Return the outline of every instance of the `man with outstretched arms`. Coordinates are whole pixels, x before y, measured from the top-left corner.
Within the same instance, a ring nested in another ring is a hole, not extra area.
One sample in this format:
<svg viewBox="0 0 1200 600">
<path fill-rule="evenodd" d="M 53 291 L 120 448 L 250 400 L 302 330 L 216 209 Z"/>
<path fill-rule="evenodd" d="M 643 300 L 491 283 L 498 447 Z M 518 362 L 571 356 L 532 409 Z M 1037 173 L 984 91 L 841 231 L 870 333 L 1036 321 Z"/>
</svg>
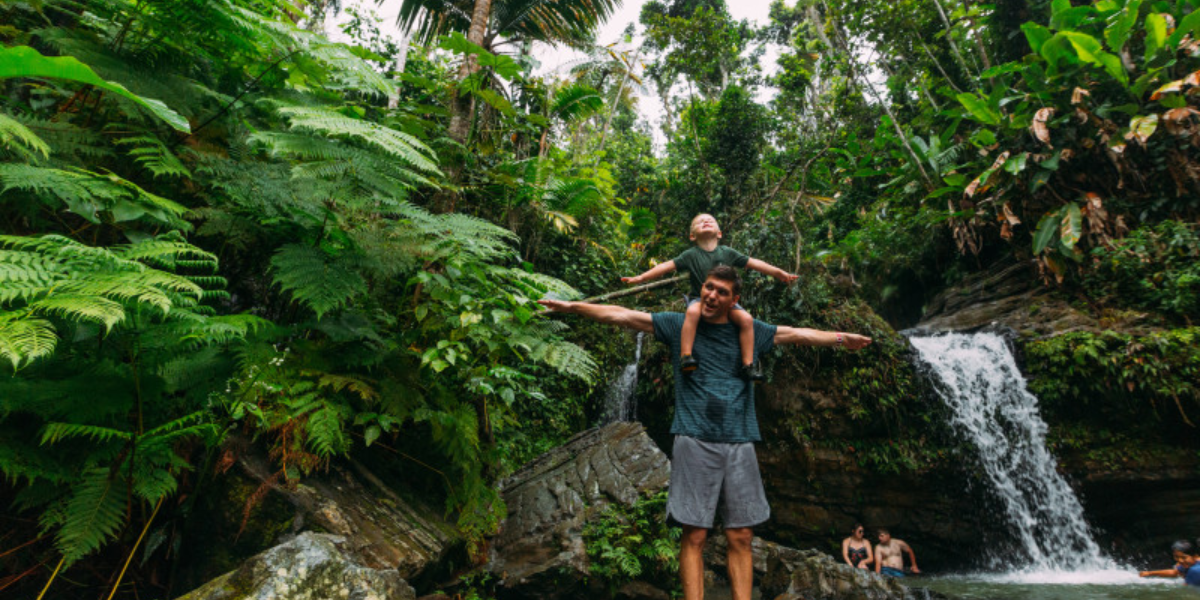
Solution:
<svg viewBox="0 0 1200 600">
<path fill-rule="evenodd" d="M 739 335 L 728 316 L 740 297 L 741 281 L 735 268 L 720 265 L 709 272 L 701 291 L 701 318 L 693 351 L 701 365 L 689 378 L 680 374 L 679 352 L 683 313 L 648 313 L 615 306 L 553 300 L 538 301 L 553 312 L 576 314 L 599 322 L 655 334 L 656 339 L 671 346 L 675 372 L 676 400 L 672 432 L 675 436 L 667 511 L 669 519 L 683 526 L 680 567 L 685 600 L 703 600 L 703 548 L 717 512 L 719 498 L 725 493 L 721 515 L 728 543 L 727 562 L 734 600 L 750 600 L 752 587 L 752 528 L 766 521 L 770 514 L 753 445 L 760 437 L 753 402 L 753 384 L 738 376 Z M 776 345 L 841 346 L 854 350 L 867 346 L 872 339 L 862 335 L 771 325 L 755 320 L 755 358 Z"/>
</svg>

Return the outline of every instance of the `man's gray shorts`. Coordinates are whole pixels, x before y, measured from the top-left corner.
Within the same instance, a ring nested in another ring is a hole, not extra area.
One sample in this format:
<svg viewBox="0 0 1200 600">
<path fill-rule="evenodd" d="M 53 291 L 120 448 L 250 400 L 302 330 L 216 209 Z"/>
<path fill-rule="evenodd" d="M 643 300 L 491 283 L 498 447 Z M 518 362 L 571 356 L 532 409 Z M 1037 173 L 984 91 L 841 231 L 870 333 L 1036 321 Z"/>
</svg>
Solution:
<svg viewBox="0 0 1200 600">
<path fill-rule="evenodd" d="M 674 441 L 667 512 L 668 518 L 685 525 L 712 529 L 719 501 L 723 497 L 722 522 L 725 528 L 751 527 L 765 522 L 770 516 L 753 443 L 729 443 L 707 442 L 678 434 Z"/>
</svg>

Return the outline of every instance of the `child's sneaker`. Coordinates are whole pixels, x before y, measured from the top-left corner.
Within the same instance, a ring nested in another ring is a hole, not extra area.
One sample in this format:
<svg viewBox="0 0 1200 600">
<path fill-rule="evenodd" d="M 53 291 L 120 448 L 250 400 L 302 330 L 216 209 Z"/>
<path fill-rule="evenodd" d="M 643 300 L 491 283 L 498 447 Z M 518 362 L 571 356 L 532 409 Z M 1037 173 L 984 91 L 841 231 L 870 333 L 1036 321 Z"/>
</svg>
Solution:
<svg viewBox="0 0 1200 600">
<path fill-rule="evenodd" d="M 738 373 L 741 378 L 750 381 L 764 381 L 765 377 L 761 370 L 760 363 L 756 361 L 751 364 L 743 364 L 739 369 Z"/>
<path fill-rule="evenodd" d="M 699 367 L 699 361 L 689 354 L 690 355 L 683 355 L 680 360 L 680 370 L 685 373 L 690 373 L 694 371 Z"/>
</svg>

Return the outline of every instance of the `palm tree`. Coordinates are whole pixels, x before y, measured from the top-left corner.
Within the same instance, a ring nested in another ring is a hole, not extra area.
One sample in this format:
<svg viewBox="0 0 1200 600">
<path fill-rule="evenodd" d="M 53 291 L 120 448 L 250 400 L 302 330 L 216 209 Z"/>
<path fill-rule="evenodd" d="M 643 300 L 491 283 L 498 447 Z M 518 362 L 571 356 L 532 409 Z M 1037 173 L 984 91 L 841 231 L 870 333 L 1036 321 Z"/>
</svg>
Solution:
<svg viewBox="0 0 1200 600">
<path fill-rule="evenodd" d="M 619 4 L 621 0 L 403 0 L 396 23 L 403 29 L 408 30 L 421 42 L 428 42 L 439 36 L 454 32 L 465 33 L 469 41 L 492 53 L 502 44 L 520 44 L 536 41 L 553 44 L 583 45 L 589 42 L 596 27 L 605 21 Z M 469 130 L 473 104 L 471 96 L 461 93 L 454 101 L 449 134 L 456 142 L 465 143 Z M 469 55 L 460 68 L 460 79 L 464 79 L 479 69 L 476 57 Z"/>
</svg>

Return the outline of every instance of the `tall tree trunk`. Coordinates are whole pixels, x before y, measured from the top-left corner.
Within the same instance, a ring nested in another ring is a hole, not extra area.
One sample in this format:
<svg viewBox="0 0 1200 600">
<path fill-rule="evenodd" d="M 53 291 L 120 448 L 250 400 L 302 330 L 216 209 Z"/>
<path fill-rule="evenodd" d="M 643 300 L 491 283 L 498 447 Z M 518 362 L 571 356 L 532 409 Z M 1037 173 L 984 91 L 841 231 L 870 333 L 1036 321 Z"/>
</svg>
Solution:
<svg viewBox="0 0 1200 600">
<path fill-rule="evenodd" d="M 449 133 L 451 138 L 461 144 L 465 144 L 469 133 L 471 118 L 474 106 L 474 99 L 471 95 L 456 92 Z M 476 0 L 467 37 L 468 41 L 482 47 L 491 11 L 491 0 Z M 477 56 L 468 54 L 460 68 L 459 77 L 460 82 L 477 72 L 479 68 Z"/>
<path fill-rule="evenodd" d="M 605 145 L 607 132 L 611 124 L 614 115 L 621 98 L 624 88 L 630 77 L 631 73 L 637 62 L 642 48 L 639 47 L 632 60 L 627 65 L 624 73 L 615 95 L 612 105 L 601 130 L 597 150 L 597 152 L 603 151 Z"/>
</svg>

